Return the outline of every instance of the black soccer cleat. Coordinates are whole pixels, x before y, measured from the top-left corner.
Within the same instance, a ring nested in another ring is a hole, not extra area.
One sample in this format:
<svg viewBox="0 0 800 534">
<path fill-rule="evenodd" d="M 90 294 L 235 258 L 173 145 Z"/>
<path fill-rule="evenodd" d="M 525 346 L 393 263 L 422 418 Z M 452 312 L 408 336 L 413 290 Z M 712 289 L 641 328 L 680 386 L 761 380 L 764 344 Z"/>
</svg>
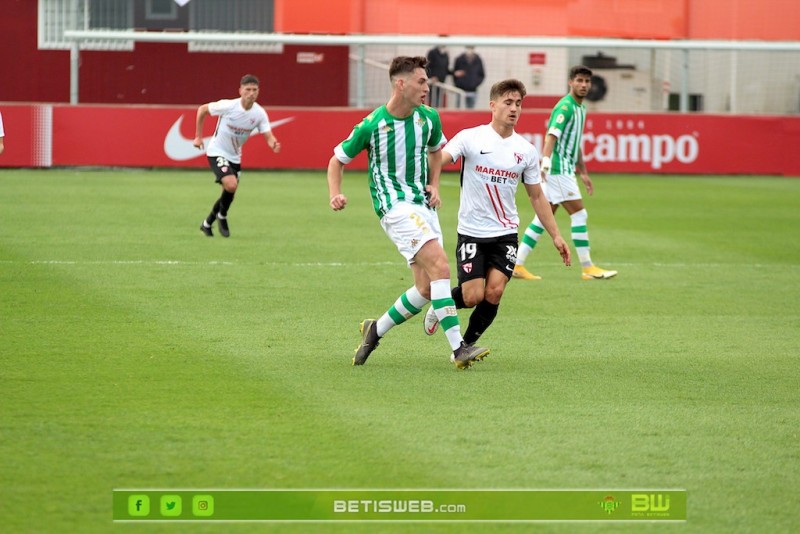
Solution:
<svg viewBox="0 0 800 534">
<path fill-rule="evenodd" d="M 230 233 L 228 225 L 227 218 L 221 218 L 217 216 L 218 229 L 219 229 L 221 235 L 226 238 L 230 236 Z"/>
<path fill-rule="evenodd" d="M 206 226 L 204 221 L 200 226 L 200 230 L 205 236 L 209 237 L 213 237 L 214 235 L 210 226 Z"/>
<path fill-rule="evenodd" d="M 367 319 L 361 323 L 360 328 L 362 336 L 362 340 L 356 351 L 355 357 L 353 359 L 353 365 L 363 365 L 371 353 L 378 346 L 380 338 L 377 333 L 377 320 Z"/>
</svg>

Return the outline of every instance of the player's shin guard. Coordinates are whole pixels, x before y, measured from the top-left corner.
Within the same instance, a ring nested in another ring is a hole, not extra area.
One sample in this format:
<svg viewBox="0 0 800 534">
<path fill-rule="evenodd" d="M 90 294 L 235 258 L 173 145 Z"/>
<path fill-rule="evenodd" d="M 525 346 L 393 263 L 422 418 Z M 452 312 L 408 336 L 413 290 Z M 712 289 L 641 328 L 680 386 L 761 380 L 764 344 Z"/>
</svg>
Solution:
<svg viewBox="0 0 800 534">
<path fill-rule="evenodd" d="M 415 315 L 421 312 L 422 308 L 430 301 L 422 296 L 415 286 L 413 286 L 398 298 L 392 307 L 378 319 L 377 328 L 378 337 L 382 337 L 387 331 L 393 327 L 403 323 Z"/>
<path fill-rule="evenodd" d="M 499 304 L 493 304 L 483 299 L 475 308 L 470 317 L 469 324 L 464 336 L 464 341 L 469 344 L 474 344 L 492 323 L 498 313 Z"/>
<path fill-rule="evenodd" d="M 516 263 L 518 265 L 524 265 L 525 262 L 528 256 L 536 246 L 544 231 L 542 224 L 538 216 L 535 216 L 534 220 L 531 223 L 526 229 L 522 237 L 521 242 L 518 248 Z"/>
<path fill-rule="evenodd" d="M 431 302 L 440 324 L 453 350 L 459 348 L 463 339 L 460 330 L 460 325 L 455 304 L 451 294 L 450 283 L 449 279 L 435 280 L 431 282 Z"/>
<path fill-rule="evenodd" d="M 593 265 L 590 254 L 590 249 L 587 226 L 588 216 L 587 210 L 583 209 L 570 215 L 571 221 L 571 237 L 577 253 L 582 267 L 589 267 Z"/>
</svg>

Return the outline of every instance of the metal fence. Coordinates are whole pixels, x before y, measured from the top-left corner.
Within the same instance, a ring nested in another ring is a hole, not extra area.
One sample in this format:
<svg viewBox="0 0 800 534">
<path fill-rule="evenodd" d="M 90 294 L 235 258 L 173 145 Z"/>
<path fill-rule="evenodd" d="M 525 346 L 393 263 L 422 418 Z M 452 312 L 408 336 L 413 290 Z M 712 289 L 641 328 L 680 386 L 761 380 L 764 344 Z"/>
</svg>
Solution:
<svg viewBox="0 0 800 534">
<path fill-rule="evenodd" d="M 350 81 L 350 105 L 369 108 L 384 101 L 388 93 L 388 79 L 384 68 L 395 55 L 424 55 L 430 47 L 441 43 L 451 49 L 451 59 L 466 46 L 475 46 L 482 58 L 487 72 L 487 82 L 478 89 L 478 101 L 487 100 L 491 81 L 512 77 L 523 80 L 531 96 L 549 97 L 565 94 L 568 68 L 573 64 L 589 63 L 595 72 L 595 95 L 586 102 L 592 111 L 665 111 L 755 114 L 800 114 L 800 42 L 727 41 L 693 40 L 678 41 L 569 38 L 529 38 L 454 36 L 308 35 L 203 31 L 169 32 L 102 30 L 62 30 L 62 39 L 71 44 L 71 102 L 77 103 L 79 53 L 81 49 L 103 46 L 113 50 L 118 43 L 147 42 L 187 42 L 190 50 L 207 49 L 229 51 L 274 49 L 287 44 L 302 44 L 350 46 L 353 64 Z M 458 91 L 449 86 L 452 95 L 458 96 Z"/>
</svg>

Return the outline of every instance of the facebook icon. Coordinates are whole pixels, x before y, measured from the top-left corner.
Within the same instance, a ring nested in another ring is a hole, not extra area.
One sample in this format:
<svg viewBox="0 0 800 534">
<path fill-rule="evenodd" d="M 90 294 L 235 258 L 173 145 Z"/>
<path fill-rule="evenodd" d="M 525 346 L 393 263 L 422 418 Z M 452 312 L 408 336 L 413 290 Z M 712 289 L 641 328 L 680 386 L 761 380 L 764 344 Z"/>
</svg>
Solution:
<svg viewBox="0 0 800 534">
<path fill-rule="evenodd" d="M 128 499 L 128 512 L 130 516 L 139 517 L 148 516 L 150 512 L 150 501 L 149 496 L 141 494 L 137 494 L 135 495 L 130 495 Z"/>
</svg>

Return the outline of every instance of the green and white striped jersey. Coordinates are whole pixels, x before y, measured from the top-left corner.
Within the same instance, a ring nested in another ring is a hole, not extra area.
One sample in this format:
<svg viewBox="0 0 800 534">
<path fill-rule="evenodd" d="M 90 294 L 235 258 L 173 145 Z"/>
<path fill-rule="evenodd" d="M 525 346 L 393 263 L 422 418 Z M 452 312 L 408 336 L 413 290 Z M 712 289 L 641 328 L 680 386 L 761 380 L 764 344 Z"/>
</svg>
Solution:
<svg viewBox="0 0 800 534">
<path fill-rule="evenodd" d="M 551 134 L 558 138 L 551 157 L 552 165 L 550 175 L 574 175 L 575 167 L 577 162 L 586 115 L 586 109 L 584 105 L 577 102 L 570 94 L 566 94 L 557 104 L 552 111 L 548 126 L 547 134 Z"/>
<path fill-rule="evenodd" d="M 346 165 L 363 150 L 368 150 L 369 181 L 374 211 L 382 218 L 397 202 L 407 202 L 422 205 L 426 204 L 425 187 L 428 182 L 428 164 L 427 155 L 429 150 L 438 151 L 446 142 L 438 112 L 434 108 L 424 105 L 418 106 L 408 118 L 400 119 L 390 115 L 384 104 L 371 113 L 355 126 L 349 137 L 334 148 L 335 157 Z"/>
</svg>

